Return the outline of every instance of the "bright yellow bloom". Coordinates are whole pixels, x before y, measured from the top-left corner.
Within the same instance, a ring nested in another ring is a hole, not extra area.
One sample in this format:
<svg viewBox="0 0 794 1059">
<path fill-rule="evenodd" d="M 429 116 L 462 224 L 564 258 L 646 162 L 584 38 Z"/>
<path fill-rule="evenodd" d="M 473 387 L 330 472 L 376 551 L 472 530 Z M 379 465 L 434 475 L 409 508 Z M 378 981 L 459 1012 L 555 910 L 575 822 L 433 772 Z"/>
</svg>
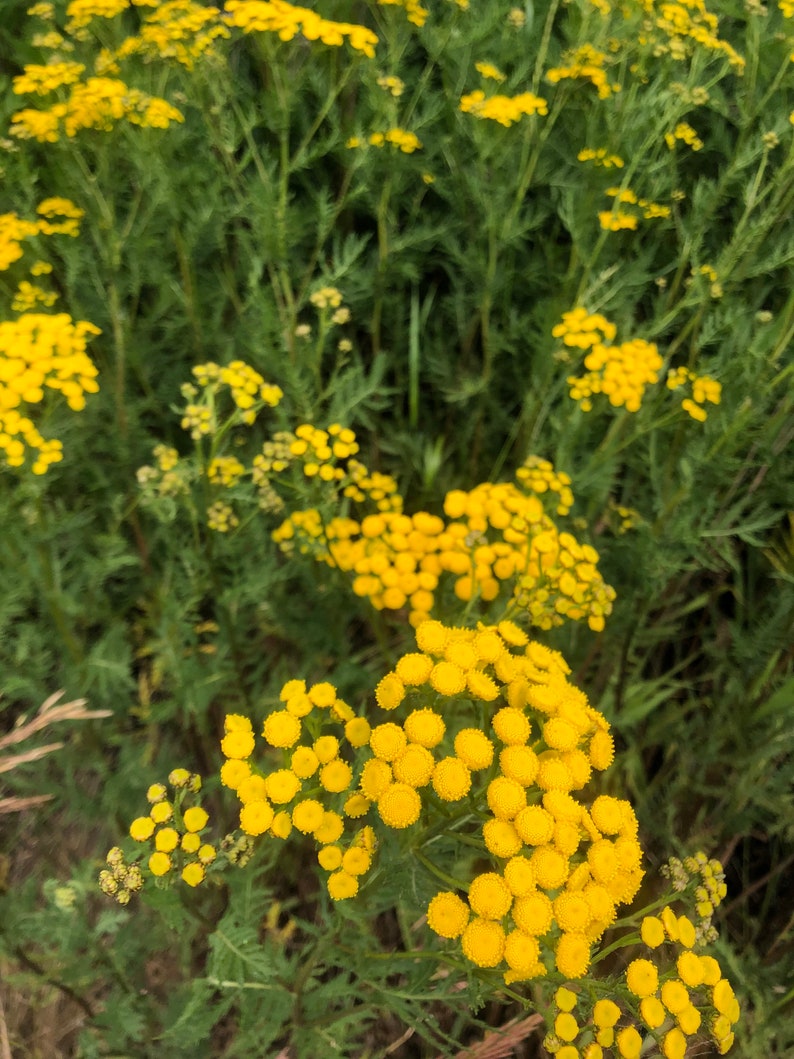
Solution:
<svg viewBox="0 0 794 1059">
<path fill-rule="evenodd" d="M 432 899 L 428 907 L 427 914 L 428 927 L 441 937 L 452 939 L 460 936 L 463 932 L 469 919 L 470 911 L 467 905 L 455 894 L 451 892 L 440 892 Z"/>
</svg>

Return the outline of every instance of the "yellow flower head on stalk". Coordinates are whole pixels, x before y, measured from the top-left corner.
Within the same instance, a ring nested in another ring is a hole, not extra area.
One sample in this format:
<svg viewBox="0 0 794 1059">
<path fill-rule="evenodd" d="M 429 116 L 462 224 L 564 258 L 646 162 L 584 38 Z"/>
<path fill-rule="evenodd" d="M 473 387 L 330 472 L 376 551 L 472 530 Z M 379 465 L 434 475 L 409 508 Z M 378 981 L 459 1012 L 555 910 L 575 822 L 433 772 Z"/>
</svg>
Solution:
<svg viewBox="0 0 794 1059">
<path fill-rule="evenodd" d="M 557 991 L 549 1018 L 557 1036 L 587 1052 L 589 1039 L 604 1048 L 617 1047 L 619 1056 L 639 1056 L 643 1039 L 652 1033 L 660 1042 L 662 1056 L 683 1058 L 703 1034 L 707 1032 L 720 1054 L 725 1054 L 733 1040 L 733 1027 L 741 1012 L 729 982 L 724 978 L 718 961 L 701 950 L 717 937 L 713 928 L 696 927 L 687 915 L 674 910 L 672 901 L 656 915 L 644 915 L 639 931 L 644 949 L 629 963 L 623 975 L 623 988 L 614 992 L 611 997 L 596 999 L 571 985 Z M 698 892 L 707 886 L 718 905 L 726 891 L 721 864 L 700 852 L 683 860 L 672 857 L 662 871 L 672 885 L 676 902 L 699 903 Z M 622 813 L 619 800 L 601 795 L 590 809 L 589 820 L 607 828 L 608 833 L 615 833 Z"/>
<path fill-rule="evenodd" d="M 518 122 L 523 116 L 531 116 L 537 114 L 544 116 L 548 114 L 548 105 L 546 100 L 528 91 L 512 97 L 501 95 L 486 97 L 483 91 L 477 90 L 461 97 L 459 108 L 463 113 L 469 113 L 478 118 L 486 120 L 492 120 L 506 127 Z"/>
<path fill-rule="evenodd" d="M 549 69 L 546 74 L 546 78 L 552 85 L 568 79 L 589 81 L 596 89 L 599 98 L 604 99 L 619 91 L 621 86 L 616 83 L 610 83 L 605 67 L 607 62 L 607 54 L 587 43 L 563 55 L 563 65 Z"/>
<path fill-rule="evenodd" d="M 404 692 L 398 704 L 389 709 L 390 720 L 372 728 L 369 745 L 372 756 L 362 769 L 362 789 L 375 802 L 382 825 L 400 830 L 417 826 L 425 807 L 434 806 L 436 798 L 480 819 L 472 834 L 492 866 L 469 879 L 467 899 L 447 890 L 436 895 L 428 907 L 428 925 L 444 939 L 460 938 L 464 955 L 480 967 L 501 967 L 508 981 L 536 977 L 556 968 L 569 979 L 586 974 L 592 946 L 616 917 L 616 907 L 632 899 L 643 875 L 636 820 L 629 803 L 616 798 L 598 798 L 588 807 L 579 796 L 594 768 L 605 768 L 611 758 L 602 743 L 611 741 L 608 723 L 567 680 L 569 669 L 559 654 L 532 641 L 511 621 L 464 630 L 429 620 L 416 629 L 418 653 L 405 654 L 383 681 L 398 680 Z M 486 709 L 486 728 L 458 728 L 472 701 Z M 395 779 L 402 761 L 419 750 L 429 766 Z M 445 735 L 444 715 L 450 718 L 451 728 Z M 489 768 L 495 759 L 500 767 L 495 775 Z M 385 773 L 376 783 L 375 771 Z"/>
<path fill-rule="evenodd" d="M 651 49 L 654 55 L 666 54 L 676 61 L 684 61 L 701 51 L 724 56 L 736 72 L 742 75 L 746 62 L 728 42 L 719 37 L 719 17 L 707 9 L 704 0 L 646 0 L 643 6 L 648 15 L 639 42 Z"/>
<path fill-rule="evenodd" d="M 667 388 L 674 391 L 684 388 L 690 393 L 681 402 L 681 406 L 688 415 L 699 422 L 704 422 L 707 418 L 706 403 L 719 404 L 721 400 L 721 384 L 711 376 L 705 375 L 700 376 L 684 366 L 669 370 L 666 382 Z"/>
<path fill-rule="evenodd" d="M 369 144 L 376 147 L 382 147 L 388 144 L 398 148 L 404 153 L 411 154 L 422 147 L 422 143 L 414 133 L 397 127 L 384 131 L 373 132 L 368 138 Z"/>
<path fill-rule="evenodd" d="M 130 7 L 128 0 L 71 0 L 66 9 L 67 24 L 65 29 L 70 35 L 85 28 L 96 18 L 112 19 Z"/>
<path fill-rule="evenodd" d="M 97 370 L 85 351 L 88 337 L 102 332 L 88 321 L 75 322 L 65 313 L 52 315 L 26 313 L 14 321 L 0 322 L 0 448 L 9 466 L 21 467 L 29 450 L 36 453 L 31 469 L 36 475 L 45 473 L 49 465 L 62 459 L 62 444 L 57 440 L 44 440 L 27 413 L 28 408 L 44 401 L 46 389 L 60 392 L 73 412 L 85 408 L 85 394 L 98 392 Z"/>
<path fill-rule="evenodd" d="M 593 549 L 560 532 L 544 509 L 542 497 L 552 498 L 558 514 L 567 513 L 573 500 L 569 476 L 556 473 L 549 462 L 530 457 L 517 473 L 519 487 L 510 483 L 483 483 L 470 492 L 454 490 L 445 497 L 444 509 L 449 521 L 427 512 L 406 515 L 394 481 L 386 476 L 369 475 L 359 463 L 349 459 L 345 468 L 333 459 L 325 433 L 307 425 L 299 428 L 291 452 L 304 461 L 304 474 L 326 482 L 355 503 L 377 504 L 378 512 L 351 518 L 334 518 L 324 523 L 315 509 L 295 512 L 272 533 L 282 550 L 313 555 L 316 560 L 351 573 L 353 591 L 378 609 L 399 610 L 408 606 L 410 622 L 417 627 L 432 614 L 443 581 L 451 580 L 454 596 L 463 601 L 480 600 L 485 606 L 499 598 L 509 599 L 537 625 L 547 629 L 566 620 L 587 620 L 592 629 L 601 629 L 615 594 L 603 581 L 597 569 L 598 555 Z M 483 682 L 479 692 L 485 697 L 489 691 Z"/>
<path fill-rule="evenodd" d="M 583 162 L 593 161 L 594 165 L 606 168 L 624 168 L 624 162 L 619 156 L 608 153 L 605 148 L 584 148 L 577 154 L 577 160 Z"/>
<path fill-rule="evenodd" d="M 506 80 L 506 76 L 493 63 L 482 61 L 475 63 L 475 68 L 483 78 L 493 80 L 501 83 Z"/>
<path fill-rule="evenodd" d="M 122 120 L 144 127 L 167 128 L 171 123 L 184 121 L 182 113 L 167 101 L 130 88 L 121 79 L 93 76 L 71 84 L 67 101 L 57 103 L 46 109 L 27 108 L 12 114 L 11 134 L 23 139 L 34 139 L 40 142 L 57 142 L 62 133 L 71 139 L 85 128 L 109 132 Z"/>
<path fill-rule="evenodd" d="M 639 411 L 646 388 L 657 382 L 663 361 L 655 344 L 641 339 L 634 339 L 617 345 L 611 344 L 617 332 L 615 326 L 599 314 L 588 314 L 586 310 L 580 307 L 563 315 L 562 322 L 552 329 L 553 338 L 562 338 L 565 345 L 587 350 L 584 360 L 585 376 L 568 376 L 569 394 L 585 412 L 592 409 L 594 396 L 604 394 L 613 407 L 625 407 L 628 412 Z"/>
<path fill-rule="evenodd" d="M 380 6 L 395 6 L 402 7 L 405 11 L 408 22 L 420 28 L 423 26 L 429 13 L 417 0 L 376 0 Z"/>
<path fill-rule="evenodd" d="M 688 146 L 694 151 L 698 151 L 702 149 L 704 145 L 703 141 L 699 138 L 696 131 L 692 126 L 685 122 L 679 122 L 672 131 L 665 134 L 665 143 L 670 150 L 674 150 L 678 142 L 682 142 Z"/>
<path fill-rule="evenodd" d="M 56 62 L 43 65 L 25 65 L 23 74 L 12 79 L 12 91 L 18 95 L 45 95 L 61 87 L 68 86 L 79 81 L 85 70 L 85 65 L 77 62 Z"/>
<path fill-rule="evenodd" d="M 146 62 L 155 59 L 171 60 L 191 70 L 199 60 L 211 57 L 215 54 L 214 41 L 230 37 L 230 31 L 220 18 L 220 10 L 213 6 L 204 7 L 190 0 L 170 0 L 159 4 L 153 12 L 144 14 L 140 31 L 137 35 L 126 38 L 117 50 L 103 53 L 97 65 L 97 73 L 118 73 L 118 63 L 139 54 Z"/>
<path fill-rule="evenodd" d="M 215 859 L 217 854 L 214 846 L 202 840 L 201 835 L 209 821 L 209 814 L 199 804 L 190 804 L 201 788 L 201 778 L 185 769 L 174 769 L 168 777 L 173 793 L 171 797 L 165 784 L 155 784 L 149 791 L 151 806 L 148 814 L 132 821 L 128 834 L 141 848 L 133 860 L 128 861 L 121 850 L 115 847 L 107 855 L 108 867 L 99 873 L 100 890 L 125 906 L 133 894 L 144 886 L 144 876 L 139 865 L 145 859 L 151 876 L 162 877 L 180 869 L 182 880 L 194 888 L 205 879 L 206 869 Z"/>
<path fill-rule="evenodd" d="M 282 0 L 228 0 L 225 6 L 225 16 L 229 24 L 246 32 L 275 32 L 283 42 L 291 40 L 300 32 L 309 41 L 319 40 L 327 46 L 340 46 L 346 41 L 354 49 L 373 59 L 378 36 L 367 28 L 356 24 L 329 21 L 320 17 L 312 10 L 292 5 Z"/>
<path fill-rule="evenodd" d="M 405 88 L 404 82 L 398 77 L 390 75 L 384 75 L 377 78 L 377 85 L 382 88 L 395 98 L 401 97 Z"/>
<path fill-rule="evenodd" d="M 369 811 L 370 801 L 364 793 L 356 792 L 352 766 L 345 756 L 368 742 L 371 728 L 364 718 L 357 718 L 350 706 L 338 697 L 335 687 L 326 681 L 309 686 L 303 680 L 290 680 L 280 689 L 280 705 L 265 718 L 261 734 L 266 745 L 283 753 L 286 767 L 272 767 L 273 763 L 256 758 L 256 740 L 250 720 L 240 715 L 227 715 L 221 748 L 226 760 L 221 769 L 221 783 L 235 791 L 240 804 L 239 826 L 252 839 L 265 834 L 285 841 L 293 831 L 313 836 L 318 844 L 318 864 L 328 873 L 327 888 L 334 901 L 352 897 L 358 892 L 359 879 L 370 867 L 375 846 L 373 830 L 356 822 Z M 394 789 L 389 802 L 395 827 L 411 812 L 410 797 L 402 790 L 408 785 L 390 784 Z M 389 784 L 392 771 L 388 768 L 384 782 Z"/>
</svg>

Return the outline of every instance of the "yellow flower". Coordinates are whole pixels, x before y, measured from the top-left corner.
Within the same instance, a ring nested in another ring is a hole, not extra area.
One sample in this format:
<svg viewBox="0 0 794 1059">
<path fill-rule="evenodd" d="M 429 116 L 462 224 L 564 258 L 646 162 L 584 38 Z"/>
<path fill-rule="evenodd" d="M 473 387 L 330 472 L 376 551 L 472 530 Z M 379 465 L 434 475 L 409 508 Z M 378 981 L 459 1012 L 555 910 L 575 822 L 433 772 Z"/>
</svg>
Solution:
<svg viewBox="0 0 794 1059">
<path fill-rule="evenodd" d="M 432 786 L 438 796 L 445 801 L 457 801 L 463 798 L 471 788 L 471 773 L 465 764 L 455 756 L 448 756 L 437 763 L 434 769 L 432 779 Z"/>
<path fill-rule="evenodd" d="M 202 807 L 194 806 L 184 811 L 183 818 L 185 829 L 190 832 L 197 832 L 202 830 L 206 825 L 209 818 L 207 813 Z"/>
<path fill-rule="evenodd" d="M 512 857 L 519 852 L 522 846 L 522 841 L 511 821 L 492 819 L 485 822 L 482 829 L 483 841 L 487 850 L 495 856 L 504 859 Z"/>
<path fill-rule="evenodd" d="M 180 848 L 187 853 L 196 853 L 199 849 L 201 845 L 201 840 L 198 834 L 188 832 L 187 834 L 183 835 L 180 844 Z"/>
<path fill-rule="evenodd" d="M 344 830 L 344 818 L 334 811 L 326 810 L 323 814 L 320 824 L 314 831 L 314 836 L 316 840 L 324 844 L 328 844 L 335 843 L 341 836 Z"/>
<path fill-rule="evenodd" d="M 434 759 L 430 751 L 421 745 L 409 744 L 405 751 L 393 762 L 393 772 L 395 779 L 416 788 L 424 786 L 430 781 L 435 763 Z"/>
<path fill-rule="evenodd" d="M 641 936 L 644 943 L 650 948 L 655 948 L 663 944 L 666 939 L 662 922 L 657 917 L 649 916 L 645 916 L 642 921 L 641 928 Z"/>
<path fill-rule="evenodd" d="M 584 934 L 573 932 L 564 932 L 557 943 L 555 950 L 555 963 L 558 971 L 568 979 L 576 979 L 585 975 L 590 961 L 590 943 Z"/>
<path fill-rule="evenodd" d="M 430 676 L 430 685 L 440 694 L 446 696 L 452 696 L 463 691 L 466 685 L 466 680 L 464 672 L 458 665 L 445 661 L 439 661 L 432 669 Z"/>
<path fill-rule="evenodd" d="M 364 717 L 355 717 L 346 722 L 345 727 L 345 736 L 353 747 L 361 747 L 368 744 L 371 734 L 371 728 L 369 722 Z"/>
<path fill-rule="evenodd" d="M 658 986 L 658 972 L 656 967 L 650 960 L 638 959 L 630 963 L 626 971 L 626 984 L 629 990 L 636 996 L 642 998 L 651 996 L 656 993 Z"/>
<path fill-rule="evenodd" d="M 483 61 L 475 63 L 475 68 L 483 78 L 494 80 L 498 82 L 504 82 L 506 79 L 505 75 L 495 66 L 488 62 Z"/>
<path fill-rule="evenodd" d="M 641 1016 L 646 1025 L 651 1029 L 657 1029 L 662 1026 L 668 1016 L 666 1011 L 660 1000 L 654 996 L 645 996 L 640 1003 L 640 1010 Z"/>
<path fill-rule="evenodd" d="M 455 755 L 471 770 L 481 770 L 489 767 L 493 759 L 494 749 L 493 744 L 484 733 L 478 729 L 470 728 L 464 728 L 456 736 L 454 742 Z"/>
<path fill-rule="evenodd" d="M 503 877 L 492 871 L 475 877 L 470 885 L 468 899 L 472 911 L 483 919 L 489 919 L 500 920 L 508 913 L 513 900 L 513 896 Z"/>
<path fill-rule="evenodd" d="M 328 791 L 332 793 L 339 793 L 349 788 L 352 781 L 352 771 L 349 764 L 340 758 L 336 758 L 322 767 L 320 774 L 320 784 Z"/>
<path fill-rule="evenodd" d="M 240 827 L 247 834 L 254 836 L 264 833 L 271 825 L 274 815 L 274 811 L 268 802 L 264 800 L 254 800 L 243 806 L 240 812 Z"/>
<path fill-rule="evenodd" d="M 201 864 L 194 862 L 185 866 L 181 873 L 181 879 L 192 887 L 199 885 L 205 877 L 205 869 Z"/>
<path fill-rule="evenodd" d="M 157 823 L 163 823 L 170 819 L 173 815 L 173 808 L 170 802 L 162 801 L 152 806 L 150 813 L 151 819 Z"/>
<path fill-rule="evenodd" d="M 514 895 L 519 897 L 529 895 L 535 888 L 536 882 L 534 870 L 529 859 L 522 855 L 512 857 L 504 867 L 504 878 L 510 890 Z"/>
<path fill-rule="evenodd" d="M 245 731 L 231 731 L 221 739 L 221 750 L 225 757 L 236 759 L 243 759 L 248 757 L 253 753 L 255 742 L 253 734 Z"/>
<path fill-rule="evenodd" d="M 470 911 L 467 905 L 455 894 L 451 892 L 440 892 L 430 901 L 427 911 L 427 924 L 439 936 L 450 939 L 459 937 L 463 932 L 469 920 Z"/>
<path fill-rule="evenodd" d="M 172 868 L 171 859 L 166 852 L 161 851 L 157 851 L 150 856 L 148 864 L 149 868 L 153 875 L 158 876 L 163 876 Z"/>
<path fill-rule="evenodd" d="M 329 876 L 327 883 L 329 894 L 333 900 L 343 900 L 354 896 L 358 893 L 359 885 L 357 878 L 342 870 L 335 872 Z"/>
<path fill-rule="evenodd" d="M 524 896 L 517 897 L 512 908 L 512 917 L 517 927 L 527 934 L 535 936 L 543 936 L 548 932 L 553 921 L 553 908 L 551 900 L 542 892 L 532 892 Z"/>
<path fill-rule="evenodd" d="M 130 826 L 129 832 L 131 837 L 135 840 L 141 842 L 148 840 L 154 832 L 155 823 L 150 817 L 146 817 L 140 817 L 134 820 Z"/>
<path fill-rule="evenodd" d="M 441 716 L 430 708 L 426 707 L 411 712 L 406 719 L 404 726 L 404 730 L 407 737 L 411 742 L 429 748 L 435 747 L 442 741 L 446 726 Z"/>
<path fill-rule="evenodd" d="M 296 749 L 292 755 L 290 761 L 290 767 L 297 777 L 304 779 L 310 778 L 317 770 L 320 764 L 318 756 L 313 749 L 309 747 L 301 746 Z"/>
<path fill-rule="evenodd" d="M 481 967 L 495 967 L 502 959 L 505 947 L 505 932 L 501 925 L 493 921 L 475 918 L 466 927 L 462 934 L 461 943 L 464 954 L 470 961 Z"/>
<path fill-rule="evenodd" d="M 617 1033 L 616 1042 L 619 1053 L 624 1059 L 638 1059 L 642 1046 L 642 1039 L 635 1027 L 630 1026 L 622 1029 Z"/>
<path fill-rule="evenodd" d="M 404 829 L 417 821 L 421 810 L 421 798 L 414 788 L 404 783 L 391 783 L 383 792 L 377 800 L 378 811 L 381 818 L 387 826 L 397 829 Z"/>
<path fill-rule="evenodd" d="M 530 845 L 544 845 L 550 841 L 554 831 L 555 821 L 551 814 L 543 806 L 531 805 L 521 810 L 515 818 L 515 826 L 523 841 Z"/>
<path fill-rule="evenodd" d="M 374 756 L 384 761 L 393 761 L 402 754 L 407 744 L 406 732 L 399 725 L 392 723 L 385 723 L 375 727 L 372 731 L 370 738 L 370 747 Z"/>
<path fill-rule="evenodd" d="M 321 803 L 315 799 L 305 799 L 293 807 L 292 814 L 292 822 L 296 829 L 306 834 L 315 832 L 322 823 L 325 810 Z"/>
<path fill-rule="evenodd" d="M 539 962 L 540 952 L 538 940 L 534 935 L 526 933 L 520 930 L 513 930 L 506 936 L 505 943 L 504 958 L 511 970 L 523 974 L 528 974 L 535 971 Z"/>
<path fill-rule="evenodd" d="M 402 701 L 405 695 L 405 686 L 396 673 L 391 673 L 383 677 L 376 687 L 375 692 L 376 701 L 382 709 L 389 710 L 396 708 Z"/>
<path fill-rule="evenodd" d="M 508 706 L 501 709 L 493 716 L 492 723 L 495 733 L 502 742 L 509 745 L 523 745 L 527 743 L 531 730 L 529 721 L 522 710 Z"/>
<path fill-rule="evenodd" d="M 620 1009 L 616 1003 L 609 999 L 601 999 L 596 1002 L 593 1009 L 593 1020 L 595 1025 L 599 1027 L 613 1027 L 617 1022 L 620 1017 L 621 1013 Z"/>
</svg>

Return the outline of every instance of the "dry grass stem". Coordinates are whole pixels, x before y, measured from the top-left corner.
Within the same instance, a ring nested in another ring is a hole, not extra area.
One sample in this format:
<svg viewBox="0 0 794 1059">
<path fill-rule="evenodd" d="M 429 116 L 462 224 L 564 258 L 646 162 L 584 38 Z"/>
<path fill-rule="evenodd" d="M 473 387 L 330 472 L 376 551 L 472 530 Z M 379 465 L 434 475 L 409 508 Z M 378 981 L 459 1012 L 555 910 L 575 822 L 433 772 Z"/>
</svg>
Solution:
<svg viewBox="0 0 794 1059">
<path fill-rule="evenodd" d="M 48 697 L 31 721 L 21 717 L 10 732 L 0 738 L 0 751 L 22 743 L 38 732 L 55 723 L 108 717 L 112 715 L 108 710 L 85 710 L 86 700 L 80 699 L 58 704 L 58 700 L 65 693 L 61 690 Z M 54 742 L 46 745 L 0 756 L 0 774 L 10 771 L 21 765 L 37 760 L 63 747 L 63 742 Z M 28 797 L 13 797 L 0 800 L 0 814 L 21 811 L 48 800 L 48 796 L 32 796 Z"/>
<path fill-rule="evenodd" d="M 454 1059 L 506 1059 L 512 1055 L 516 1046 L 534 1033 L 543 1023 L 543 1018 L 538 1014 L 533 1014 L 525 1018 L 512 1020 L 499 1029 L 487 1033 L 483 1040 L 457 1053 Z"/>
</svg>

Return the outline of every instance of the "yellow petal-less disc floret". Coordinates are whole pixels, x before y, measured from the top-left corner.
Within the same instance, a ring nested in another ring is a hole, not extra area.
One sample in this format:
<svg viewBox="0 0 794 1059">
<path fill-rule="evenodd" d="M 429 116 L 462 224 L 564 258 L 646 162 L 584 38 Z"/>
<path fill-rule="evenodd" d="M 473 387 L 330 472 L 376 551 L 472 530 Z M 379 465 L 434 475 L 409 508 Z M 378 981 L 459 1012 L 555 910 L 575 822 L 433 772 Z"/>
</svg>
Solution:
<svg viewBox="0 0 794 1059">
<path fill-rule="evenodd" d="M 387 826 L 397 829 L 403 829 L 415 823 L 421 811 L 421 798 L 414 788 L 404 783 L 391 783 L 383 792 L 377 800 L 378 811 L 381 818 Z"/>
<path fill-rule="evenodd" d="M 428 927 L 440 936 L 449 939 L 458 938 L 463 932 L 469 920 L 470 914 L 470 909 L 460 897 L 451 892 L 440 892 L 430 901 L 427 912 Z"/>
<path fill-rule="evenodd" d="M 279 710 L 271 713 L 265 720 L 262 735 L 270 745 L 279 748 L 285 748 L 293 746 L 300 739 L 301 729 L 301 721 L 287 710 Z"/>
<path fill-rule="evenodd" d="M 494 872 L 488 872 L 474 878 L 470 886 L 468 898 L 470 907 L 475 914 L 483 919 L 501 920 L 508 913 L 514 897 L 503 877 Z"/>
<path fill-rule="evenodd" d="M 439 798 L 445 801 L 457 801 L 463 798 L 469 791 L 471 787 L 471 773 L 465 764 L 456 757 L 448 756 L 437 763 L 434 769 L 432 779 L 432 786 Z"/>
<path fill-rule="evenodd" d="M 505 946 L 505 932 L 501 925 L 494 921 L 476 918 L 467 925 L 462 935 L 461 943 L 464 954 L 472 962 L 481 967 L 496 967 L 503 957 Z"/>
<path fill-rule="evenodd" d="M 426 707 L 411 712 L 406 719 L 404 726 L 405 733 L 409 741 L 428 748 L 432 748 L 438 745 L 443 739 L 446 728 L 445 724 L 441 716 L 430 708 Z"/>
<path fill-rule="evenodd" d="M 625 975 L 627 988 L 636 996 L 640 998 L 653 996 L 658 988 L 658 971 L 656 967 L 651 961 L 644 959 L 638 959 L 629 964 Z"/>
<path fill-rule="evenodd" d="M 472 771 L 488 768 L 493 760 L 494 752 L 494 745 L 481 730 L 473 728 L 464 728 L 455 735 L 454 745 L 455 755 Z"/>
<path fill-rule="evenodd" d="M 186 830 L 190 832 L 197 832 L 202 830 L 207 824 L 209 817 L 206 811 L 198 806 L 193 806 L 185 810 L 183 814 L 183 821 Z"/>
</svg>

